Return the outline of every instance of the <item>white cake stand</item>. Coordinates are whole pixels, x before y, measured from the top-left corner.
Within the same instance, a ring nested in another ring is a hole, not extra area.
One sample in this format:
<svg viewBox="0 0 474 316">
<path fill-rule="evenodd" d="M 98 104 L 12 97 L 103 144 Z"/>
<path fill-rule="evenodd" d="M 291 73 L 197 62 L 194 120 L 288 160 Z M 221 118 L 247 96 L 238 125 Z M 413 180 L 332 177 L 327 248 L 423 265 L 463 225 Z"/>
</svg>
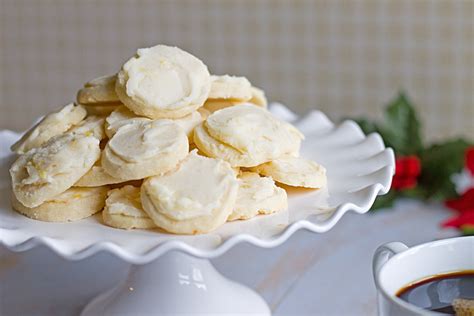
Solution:
<svg viewBox="0 0 474 316">
<path fill-rule="evenodd" d="M 12 211 L 10 204 L 10 184 L 8 169 L 15 157 L 10 154 L 8 148 L 20 135 L 7 131 L 0 131 L 0 242 L 13 251 L 25 251 L 39 245 L 46 245 L 63 258 L 70 260 L 80 260 L 101 251 L 108 251 L 128 262 L 135 264 L 128 276 L 116 287 L 98 296 L 84 308 L 82 315 L 195 314 L 209 315 L 214 313 L 267 315 L 271 312 L 263 299 L 254 291 L 227 279 L 218 273 L 207 259 L 219 256 L 238 243 L 247 242 L 260 247 L 268 248 L 280 245 L 299 229 L 322 233 L 332 228 L 348 210 L 363 214 L 369 210 L 378 194 L 388 193 L 394 171 L 394 155 L 392 150 L 385 147 L 379 134 L 365 135 L 356 123 L 347 120 L 336 127 L 322 112 L 314 111 L 300 119 L 281 104 L 273 104 L 271 110 L 276 116 L 294 123 L 306 136 L 300 155 L 318 161 L 328 169 L 328 186 L 326 190 L 290 190 L 289 195 L 289 210 L 272 215 L 259 217 L 250 220 L 227 223 L 217 230 L 209 234 L 192 236 L 171 235 L 157 230 L 145 230 L 125 231 L 102 225 L 100 215 L 72 223 L 50 223 L 31 220 Z M 108 267 L 96 267 L 98 272 Z"/>
</svg>

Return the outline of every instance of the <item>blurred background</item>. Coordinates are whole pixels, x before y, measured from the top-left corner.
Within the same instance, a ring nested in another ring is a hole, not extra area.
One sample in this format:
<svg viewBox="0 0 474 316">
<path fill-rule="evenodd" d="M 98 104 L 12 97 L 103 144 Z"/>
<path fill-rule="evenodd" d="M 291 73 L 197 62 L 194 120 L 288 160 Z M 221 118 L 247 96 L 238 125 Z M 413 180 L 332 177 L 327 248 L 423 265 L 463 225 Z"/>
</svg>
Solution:
<svg viewBox="0 0 474 316">
<path fill-rule="evenodd" d="M 380 119 L 383 107 L 403 89 L 417 106 L 423 122 L 425 136 L 430 140 L 459 135 L 474 137 L 474 1 L 429 1 L 425 0 L 359 1 L 272 1 L 268 0 L 216 1 L 183 0 L 179 1 L 109 0 L 102 1 L 0 0 L 0 128 L 24 130 L 40 115 L 75 99 L 76 92 L 85 81 L 101 75 L 113 73 L 140 47 L 146 47 L 161 43 L 178 46 L 193 53 L 205 62 L 213 74 L 245 75 L 255 85 L 265 89 L 269 100 L 283 102 L 300 115 L 314 108 L 324 110 L 333 120 L 361 116 Z"/>
</svg>

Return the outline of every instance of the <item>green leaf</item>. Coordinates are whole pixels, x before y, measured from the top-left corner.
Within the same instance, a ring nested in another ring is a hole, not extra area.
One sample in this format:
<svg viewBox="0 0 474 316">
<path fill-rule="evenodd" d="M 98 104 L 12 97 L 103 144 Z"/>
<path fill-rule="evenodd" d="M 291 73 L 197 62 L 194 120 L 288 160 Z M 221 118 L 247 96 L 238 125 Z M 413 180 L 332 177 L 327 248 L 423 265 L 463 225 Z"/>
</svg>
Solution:
<svg viewBox="0 0 474 316">
<path fill-rule="evenodd" d="M 423 199 L 426 195 L 426 193 L 424 189 L 418 185 L 414 188 L 410 189 L 406 189 L 400 192 L 403 197 L 418 199 Z"/>
<path fill-rule="evenodd" d="M 388 105 L 385 112 L 385 121 L 383 125 L 380 125 L 378 129 L 387 145 L 391 147 L 400 155 L 405 155 L 418 154 L 422 149 L 422 142 L 420 134 L 420 124 L 414 108 L 404 94 L 400 93 L 397 98 Z"/>
<path fill-rule="evenodd" d="M 452 175 L 461 171 L 464 166 L 464 162 L 465 152 L 468 147 L 472 145 L 467 141 L 463 139 L 451 140 L 441 144 L 434 144 L 422 152 L 421 157 L 422 172 L 418 183 L 426 190 L 425 197 L 440 201 L 456 197 L 457 195 L 454 184 L 451 179 Z"/>
<path fill-rule="evenodd" d="M 381 209 L 392 207 L 397 195 L 396 191 L 392 190 L 390 190 L 387 194 L 380 196 L 377 197 L 371 209 L 371 211 L 377 211 Z"/>
</svg>

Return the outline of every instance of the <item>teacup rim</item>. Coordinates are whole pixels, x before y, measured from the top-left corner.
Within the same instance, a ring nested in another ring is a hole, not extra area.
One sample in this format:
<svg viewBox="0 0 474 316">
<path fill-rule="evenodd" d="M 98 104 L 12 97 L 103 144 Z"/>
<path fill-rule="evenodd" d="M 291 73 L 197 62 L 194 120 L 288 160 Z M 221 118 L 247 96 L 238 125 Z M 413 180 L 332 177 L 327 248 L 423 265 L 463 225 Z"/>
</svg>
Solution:
<svg viewBox="0 0 474 316">
<path fill-rule="evenodd" d="M 427 247 L 431 245 L 450 244 L 458 242 L 459 240 L 463 240 L 470 239 L 474 242 L 474 236 L 461 236 L 457 237 L 435 240 L 410 247 L 406 250 L 398 253 L 394 255 L 390 258 L 387 261 L 375 275 L 374 278 L 374 282 L 377 290 L 388 300 L 393 302 L 399 306 L 411 312 L 420 314 L 421 315 L 446 315 L 441 313 L 426 310 L 415 305 L 408 303 L 394 295 L 389 294 L 381 285 L 379 277 L 385 268 L 387 263 L 392 260 L 396 260 L 404 256 L 410 255 L 410 253 L 415 252 L 420 249 Z"/>
</svg>

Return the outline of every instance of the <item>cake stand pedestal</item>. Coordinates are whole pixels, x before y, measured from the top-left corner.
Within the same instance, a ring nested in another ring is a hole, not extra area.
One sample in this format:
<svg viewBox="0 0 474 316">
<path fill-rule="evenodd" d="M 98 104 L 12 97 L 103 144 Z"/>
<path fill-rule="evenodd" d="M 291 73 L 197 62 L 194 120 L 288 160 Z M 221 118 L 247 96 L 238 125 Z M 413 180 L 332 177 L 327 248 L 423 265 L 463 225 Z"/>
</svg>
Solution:
<svg viewBox="0 0 474 316">
<path fill-rule="evenodd" d="M 251 289 L 226 278 L 215 269 L 208 259 L 197 258 L 179 251 L 170 251 L 150 263 L 142 265 L 134 265 L 126 278 L 111 290 L 100 295 L 91 301 L 84 309 L 81 316 L 111 315 L 135 315 L 139 314 L 154 315 L 171 315 L 182 314 L 186 315 L 237 314 L 271 315 L 270 309 L 261 296 Z"/>
</svg>

